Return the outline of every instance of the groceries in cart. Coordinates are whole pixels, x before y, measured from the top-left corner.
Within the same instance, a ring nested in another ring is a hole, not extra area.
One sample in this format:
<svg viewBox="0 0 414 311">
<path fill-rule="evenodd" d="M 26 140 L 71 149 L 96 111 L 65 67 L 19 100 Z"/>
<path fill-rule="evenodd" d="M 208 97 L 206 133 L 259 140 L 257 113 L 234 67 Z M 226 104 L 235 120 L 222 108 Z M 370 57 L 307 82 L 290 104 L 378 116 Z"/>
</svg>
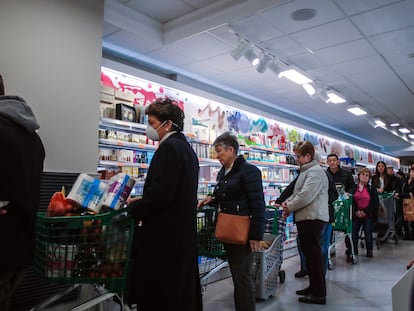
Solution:
<svg viewBox="0 0 414 311">
<path fill-rule="evenodd" d="M 77 179 L 72 188 L 66 197 L 64 188 L 59 192 L 54 193 L 50 201 L 48 208 L 48 216 L 52 217 L 59 216 L 65 216 L 78 215 L 86 212 L 93 214 L 120 209 L 125 203 L 136 181 L 128 175 L 123 173 L 115 174 L 109 181 L 96 179 L 86 174 L 80 174 Z"/>
</svg>

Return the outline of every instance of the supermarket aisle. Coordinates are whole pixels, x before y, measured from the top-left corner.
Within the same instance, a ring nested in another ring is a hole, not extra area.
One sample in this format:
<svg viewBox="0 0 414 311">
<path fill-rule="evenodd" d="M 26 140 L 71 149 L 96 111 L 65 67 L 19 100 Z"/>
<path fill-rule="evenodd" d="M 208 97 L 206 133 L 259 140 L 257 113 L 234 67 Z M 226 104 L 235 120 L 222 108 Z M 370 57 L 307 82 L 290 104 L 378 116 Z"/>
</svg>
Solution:
<svg viewBox="0 0 414 311">
<path fill-rule="evenodd" d="M 328 293 L 326 305 L 307 305 L 297 301 L 296 290 L 305 288 L 308 284 L 308 279 L 295 279 L 293 275 L 298 271 L 299 261 L 298 255 L 284 261 L 282 267 L 286 272 L 286 280 L 284 284 L 279 284 L 275 296 L 265 301 L 257 301 L 257 311 L 305 311 L 318 310 L 341 311 L 388 311 L 392 310 L 391 288 L 405 272 L 407 263 L 414 258 L 414 241 L 399 241 L 398 246 L 391 242 L 384 243 L 379 250 L 374 250 L 374 258 L 366 258 L 364 250 L 360 250 L 359 264 L 354 265 L 345 262 L 345 246 L 341 242 L 336 250 L 337 258 L 334 258 L 334 270 L 328 271 L 327 278 L 327 287 Z M 208 285 L 204 298 L 204 311 L 229 311 L 234 309 L 231 277 L 212 284 Z"/>
</svg>

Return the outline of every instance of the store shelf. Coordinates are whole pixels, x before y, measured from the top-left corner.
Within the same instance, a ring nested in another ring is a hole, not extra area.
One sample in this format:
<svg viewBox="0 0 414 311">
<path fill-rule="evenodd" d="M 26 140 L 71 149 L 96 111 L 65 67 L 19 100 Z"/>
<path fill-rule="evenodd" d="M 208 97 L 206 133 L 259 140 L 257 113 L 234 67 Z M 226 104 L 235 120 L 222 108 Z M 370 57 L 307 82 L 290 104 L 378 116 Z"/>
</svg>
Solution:
<svg viewBox="0 0 414 311">
<path fill-rule="evenodd" d="M 103 127 L 107 127 L 125 130 L 132 130 L 143 133 L 146 130 L 147 126 L 146 124 L 137 123 L 107 118 L 101 118 L 99 122 L 99 125 Z"/>
<path fill-rule="evenodd" d="M 115 167 L 115 166 L 120 167 L 125 166 L 132 167 L 145 168 L 145 169 L 149 167 L 150 166 L 146 163 L 132 163 L 126 162 L 108 161 L 102 161 L 103 160 L 99 161 L 99 166 Z"/>
<path fill-rule="evenodd" d="M 123 149 L 132 149 L 145 150 L 154 151 L 156 150 L 156 146 L 152 145 L 144 144 L 129 142 L 122 141 L 110 139 L 100 138 L 99 141 L 100 146 L 105 147 L 111 147 Z"/>
</svg>

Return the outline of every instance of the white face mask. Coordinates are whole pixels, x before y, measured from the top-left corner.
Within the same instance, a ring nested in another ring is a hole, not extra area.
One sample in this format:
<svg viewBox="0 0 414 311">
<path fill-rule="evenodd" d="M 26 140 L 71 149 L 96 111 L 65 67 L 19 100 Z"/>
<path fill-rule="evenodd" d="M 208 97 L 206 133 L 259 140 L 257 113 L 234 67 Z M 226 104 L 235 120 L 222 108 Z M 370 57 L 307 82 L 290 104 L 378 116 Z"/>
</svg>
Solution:
<svg viewBox="0 0 414 311">
<path fill-rule="evenodd" d="M 159 135 L 157 131 L 160 128 L 168 121 L 166 120 L 158 127 L 156 129 L 149 125 L 148 125 L 146 129 L 146 133 L 147 137 L 154 141 L 159 141 L 160 139 Z"/>
</svg>

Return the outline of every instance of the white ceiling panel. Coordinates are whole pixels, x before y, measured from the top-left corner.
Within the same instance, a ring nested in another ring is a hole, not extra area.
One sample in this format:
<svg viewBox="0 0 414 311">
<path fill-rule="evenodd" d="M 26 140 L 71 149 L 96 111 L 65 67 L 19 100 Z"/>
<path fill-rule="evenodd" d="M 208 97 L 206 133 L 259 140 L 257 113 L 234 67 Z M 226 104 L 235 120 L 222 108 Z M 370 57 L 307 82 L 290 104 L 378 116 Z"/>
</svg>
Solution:
<svg viewBox="0 0 414 311">
<path fill-rule="evenodd" d="M 370 36 L 411 26 L 414 24 L 413 11 L 414 13 L 414 1 L 409 0 L 397 3 L 392 6 L 388 6 L 354 16 L 351 18 L 353 22 L 364 35 Z"/>
<path fill-rule="evenodd" d="M 371 10 L 392 4 L 398 2 L 402 1 L 400 0 L 371 0 L 367 1 L 355 0 L 334 0 L 347 15 L 353 15 Z"/>
<path fill-rule="evenodd" d="M 356 40 L 363 38 L 362 37 L 359 31 L 347 20 L 338 20 L 340 21 L 333 22 L 299 32 L 291 35 L 292 37 L 305 47 L 312 50 L 316 50 Z"/>
<path fill-rule="evenodd" d="M 361 73 L 370 73 L 373 82 L 378 77 L 373 74 L 375 72 L 381 77 L 385 75 L 387 78 L 393 76 L 390 68 L 388 67 L 380 56 L 376 56 L 374 57 L 370 57 L 358 59 L 338 64 L 335 64 L 331 66 L 334 70 L 343 75 L 349 78 L 350 76 Z"/>
<path fill-rule="evenodd" d="M 286 36 L 280 37 L 263 42 L 260 43 L 260 46 L 269 50 L 277 56 L 283 59 L 308 52 L 303 47 L 290 37 Z"/>
<path fill-rule="evenodd" d="M 334 5 L 332 1 L 326 0 L 298 0 L 294 1 L 291 1 L 286 4 L 261 12 L 260 14 L 265 16 L 275 25 L 285 33 L 289 34 L 320 25 L 339 19 L 344 18 L 344 14 Z M 315 10 L 315 16 L 309 20 L 299 21 L 292 19 L 291 14 L 295 11 L 302 9 L 311 9 Z"/>
<path fill-rule="evenodd" d="M 401 29 L 383 34 L 370 37 L 369 39 L 376 48 L 381 52 L 396 50 L 407 48 L 410 48 L 414 53 L 414 27 L 410 27 Z"/>
<path fill-rule="evenodd" d="M 202 33 L 186 39 L 172 43 L 169 47 L 176 50 L 176 51 L 193 59 L 200 60 L 218 55 L 225 53 L 229 53 L 233 48 L 215 37 L 206 33 Z"/>
<path fill-rule="evenodd" d="M 104 38 L 109 35 L 114 33 L 122 29 L 116 26 L 106 22 L 104 22 L 103 35 Z"/>
<path fill-rule="evenodd" d="M 408 63 L 404 65 L 395 67 L 396 70 L 400 77 L 405 81 L 407 81 L 407 85 L 411 90 L 414 94 L 414 58 L 413 58 L 410 63 Z M 414 101 L 411 106 L 411 109 L 414 113 Z"/>
<path fill-rule="evenodd" d="M 364 39 L 363 39 L 353 41 L 314 51 L 316 56 L 323 60 L 327 64 L 334 64 L 349 61 L 354 59 L 377 55 L 375 51 L 369 43 Z"/>
<path fill-rule="evenodd" d="M 279 30 L 266 19 L 259 15 L 254 15 L 247 18 L 237 21 L 229 21 L 232 29 L 241 36 L 248 39 L 252 42 L 256 43 L 269 40 L 282 35 L 282 32 Z"/>
</svg>

